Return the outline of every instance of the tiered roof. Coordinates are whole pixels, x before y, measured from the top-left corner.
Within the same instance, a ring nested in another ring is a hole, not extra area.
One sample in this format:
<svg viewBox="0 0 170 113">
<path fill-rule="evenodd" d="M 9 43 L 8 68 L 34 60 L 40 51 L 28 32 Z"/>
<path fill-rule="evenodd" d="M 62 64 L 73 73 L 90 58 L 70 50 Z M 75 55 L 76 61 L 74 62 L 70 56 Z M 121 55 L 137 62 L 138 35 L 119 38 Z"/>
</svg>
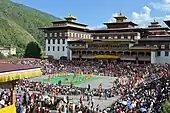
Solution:
<svg viewBox="0 0 170 113">
<path fill-rule="evenodd" d="M 107 26 L 107 28 L 131 28 L 137 26 L 137 24 L 134 24 L 136 23 L 130 21 L 126 21 L 127 19 L 128 18 L 121 13 L 123 12 L 120 12 L 119 16 L 114 17 L 112 17 L 116 19 L 116 22 L 112 22 L 106 23 L 103 24 Z"/>
</svg>

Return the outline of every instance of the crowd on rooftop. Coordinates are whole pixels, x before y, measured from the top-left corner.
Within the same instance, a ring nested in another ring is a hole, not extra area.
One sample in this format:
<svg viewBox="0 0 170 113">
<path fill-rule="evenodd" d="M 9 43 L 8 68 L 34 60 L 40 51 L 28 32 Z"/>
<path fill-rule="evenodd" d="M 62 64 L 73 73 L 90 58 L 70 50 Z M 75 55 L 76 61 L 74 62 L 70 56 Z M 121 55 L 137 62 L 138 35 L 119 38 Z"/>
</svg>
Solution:
<svg viewBox="0 0 170 113">
<path fill-rule="evenodd" d="M 7 106 L 11 105 L 11 93 L 10 89 L 3 89 L 0 94 L 0 108 L 3 108 Z"/>
</svg>

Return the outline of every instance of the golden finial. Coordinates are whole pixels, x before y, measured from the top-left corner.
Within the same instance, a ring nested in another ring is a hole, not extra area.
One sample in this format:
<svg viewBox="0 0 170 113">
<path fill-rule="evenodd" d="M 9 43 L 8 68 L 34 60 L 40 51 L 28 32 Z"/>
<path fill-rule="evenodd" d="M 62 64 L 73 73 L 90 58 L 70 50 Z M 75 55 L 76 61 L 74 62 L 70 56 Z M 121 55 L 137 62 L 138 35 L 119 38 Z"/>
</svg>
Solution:
<svg viewBox="0 0 170 113">
<path fill-rule="evenodd" d="M 72 15 L 70 11 L 69 16 L 70 18 Z"/>
<path fill-rule="evenodd" d="M 154 17 L 154 22 L 156 22 L 156 19 Z"/>
<path fill-rule="evenodd" d="M 75 21 L 76 19 L 77 18 L 71 15 L 73 14 L 69 13 L 70 14 L 66 17 L 64 18 L 67 20 Z"/>
<path fill-rule="evenodd" d="M 122 10 L 120 10 L 120 16 L 122 16 Z"/>
</svg>

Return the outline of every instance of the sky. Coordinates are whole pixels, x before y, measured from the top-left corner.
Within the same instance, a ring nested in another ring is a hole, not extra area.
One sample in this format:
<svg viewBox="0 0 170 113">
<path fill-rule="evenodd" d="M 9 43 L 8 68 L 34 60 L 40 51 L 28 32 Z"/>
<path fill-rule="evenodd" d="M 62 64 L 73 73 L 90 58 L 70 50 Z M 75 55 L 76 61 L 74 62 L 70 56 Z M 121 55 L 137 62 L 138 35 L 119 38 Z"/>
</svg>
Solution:
<svg viewBox="0 0 170 113">
<path fill-rule="evenodd" d="M 160 22 L 160 24 L 164 26 L 163 20 L 170 20 L 170 0 L 11 0 L 14 2 L 22 4 L 42 11 L 53 15 L 60 18 L 63 18 L 67 16 L 71 13 L 73 16 L 77 17 L 78 22 L 87 24 L 91 28 L 98 28 L 103 27 L 103 22 L 108 22 L 115 21 L 113 17 L 119 14 L 121 9 L 123 15 L 124 15 L 128 17 L 128 21 L 132 21 L 136 23 L 141 27 L 147 27 L 149 23 L 155 19 L 155 20 Z"/>
</svg>

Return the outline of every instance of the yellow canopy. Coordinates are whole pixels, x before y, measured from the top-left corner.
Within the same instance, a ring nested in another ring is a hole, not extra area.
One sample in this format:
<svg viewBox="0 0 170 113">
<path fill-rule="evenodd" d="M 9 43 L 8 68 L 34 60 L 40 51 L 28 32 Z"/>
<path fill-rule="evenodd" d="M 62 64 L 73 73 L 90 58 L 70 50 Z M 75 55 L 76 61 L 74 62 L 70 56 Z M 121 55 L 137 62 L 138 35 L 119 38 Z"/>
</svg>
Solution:
<svg viewBox="0 0 170 113">
<path fill-rule="evenodd" d="M 41 56 L 42 59 L 47 59 L 49 57 L 47 56 Z"/>
<path fill-rule="evenodd" d="M 42 74 L 41 70 L 39 69 L 41 68 L 34 68 L 36 69 L 31 69 L 19 71 L 15 71 L 9 72 L 0 73 L 0 83 L 5 82 L 17 80 L 21 80 L 22 79 L 34 77 L 41 76 Z"/>
<path fill-rule="evenodd" d="M 134 47 L 128 48 L 131 50 L 157 50 L 158 48 L 159 47 L 147 46 L 136 46 L 138 47 Z"/>
<path fill-rule="evenodd" d="M 93 56 L 93 58 L 102 59 L 116 59 L 121 58 L 119 56 L 111 55 L 97 55 Z"/>
<path fill-rule="evenodd" d="M 16 108 L 14 103 L 13 105 L 5 107 L 5 108 L 0 109 L 0 113 L 16 113 Z"/>
</svg>

